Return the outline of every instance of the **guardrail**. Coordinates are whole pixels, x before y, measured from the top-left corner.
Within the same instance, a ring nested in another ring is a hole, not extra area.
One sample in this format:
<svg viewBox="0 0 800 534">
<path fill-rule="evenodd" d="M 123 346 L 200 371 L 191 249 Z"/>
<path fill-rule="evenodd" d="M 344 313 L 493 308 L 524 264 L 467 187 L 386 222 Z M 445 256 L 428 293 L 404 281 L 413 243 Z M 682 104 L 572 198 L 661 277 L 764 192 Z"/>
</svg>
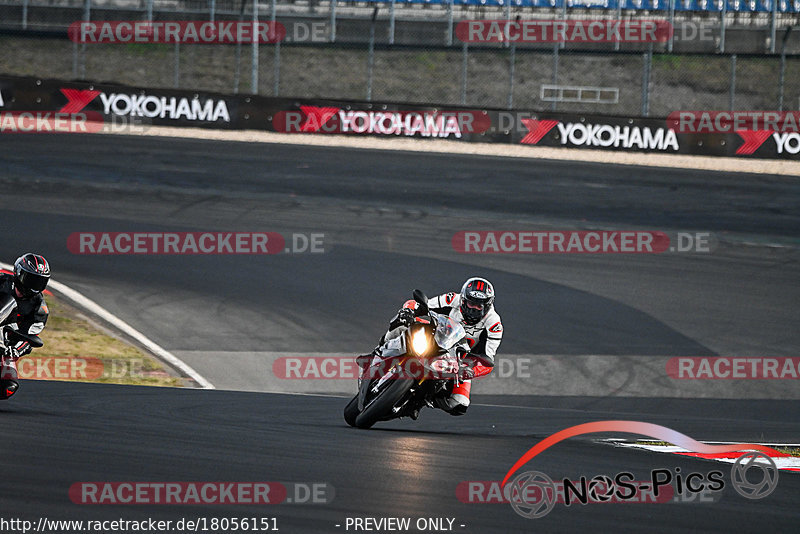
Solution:
<svg viewBox="0 0 800 534">
<path fill-rule="evenodd" d="M 524 110 L 479 109 L 433 104 L 416 105 L 380 102 L 277 98 L 149 88 L 0 76 L 0 98 L 6 104 L 0 107 L 0 135 L 35 132 L 42 124 L 49 133 L 57 123 L 78 135 L 91 135 L 83 131 L 100 131 L 104 123 L 120 134 L 127 128 L 141 130 L 149 125 L 160 125 L 222 129 L 247 129 L 301 135 L 368 135 L 393 138 L 410 137 L 422 139 L 517 144 L 581 149 L 702 155 L 800 159 L 800 112 L 781 114 L 766 118 L 775 130 L 765 128 L 764 115 L 755 120 L 730 114 L 724 117 L 713 111 L 703 118 L 694 112 L 681 112 L 667 118 L 655 118 L 543 112 Z M 85 128 L 87 121 L 100 122 L 100 127 Z M 716 125 L 717 131 L 708 131 L 706 124 Z"/>
</svg>

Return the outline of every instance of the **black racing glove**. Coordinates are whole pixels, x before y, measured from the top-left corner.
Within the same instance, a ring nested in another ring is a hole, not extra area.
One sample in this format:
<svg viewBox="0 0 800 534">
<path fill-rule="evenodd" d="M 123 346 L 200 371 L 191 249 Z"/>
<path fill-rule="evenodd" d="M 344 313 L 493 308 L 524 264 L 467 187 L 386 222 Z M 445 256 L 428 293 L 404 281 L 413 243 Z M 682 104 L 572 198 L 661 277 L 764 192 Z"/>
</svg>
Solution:
<svg viewBox="0 0 800 534">
<path fill-rule="evenodd" d="M 466 349 L 461 348 L 457 349 L 460 361 L 459 377 L 462 381 L 474 378 L 475 372 L 474 368 L 479 365 L 486 367 L 494 367 L 494 358 L 483 355 L 470 353 Z"/>
<path fill-rule="evenodd" d="M 397 319 L 402 325 L 407 327 L 411 325 L 414 321 L 415 314 L 413 309 L 408 308 L 404 308 L 399 310 L 397 315 Z"/>
<path fill-rule="evenodd" d="M 475 359 L 471 357 L 467 351 L 463 349 L 459 349 L 458 352 L 460 359 L 460 366 L 458 374 L 460 382 L 461 381 L 471 380 L 475 375 L 474 367 L 476 363 Z"/>
<path fill-rule="evenodd" d="M 474 369 L 466 362 L 462 362 L 458 375 L 461 382 L 473 379 L 475 375 Z"/>
</svg>

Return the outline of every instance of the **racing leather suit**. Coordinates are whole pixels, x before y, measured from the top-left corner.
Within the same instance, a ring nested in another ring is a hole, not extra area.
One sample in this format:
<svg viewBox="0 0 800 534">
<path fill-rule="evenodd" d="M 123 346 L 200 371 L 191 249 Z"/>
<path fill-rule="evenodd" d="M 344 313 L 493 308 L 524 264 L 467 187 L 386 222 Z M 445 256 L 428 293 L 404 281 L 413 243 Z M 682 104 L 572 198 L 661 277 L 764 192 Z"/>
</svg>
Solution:
<svg viewBox="0 0 800 534">
<path fill-rule="evenodd" d="M 0 274 L 0 327 L 10 325 L 19 332 L 31 335 L 38 335 L 44 328 L 48 318 L 49 311 L 42 294 L 37 293 L 30 297 L 18 297 L 14 288 L 14 276 L 7 274 Z M 11 352 L 4 347 L 0 348 L 0 355 L 2 359 L 0 366 L 0 380 L 9 380 L 16 381 L 17 377 L 16 361 L 21 357 L 30 353 L 33 349 L 27 341 L 21 341 L 14 344 Z M 0 393 L 0 399 L 6 397 L 4 389 Z"/>
</svg>

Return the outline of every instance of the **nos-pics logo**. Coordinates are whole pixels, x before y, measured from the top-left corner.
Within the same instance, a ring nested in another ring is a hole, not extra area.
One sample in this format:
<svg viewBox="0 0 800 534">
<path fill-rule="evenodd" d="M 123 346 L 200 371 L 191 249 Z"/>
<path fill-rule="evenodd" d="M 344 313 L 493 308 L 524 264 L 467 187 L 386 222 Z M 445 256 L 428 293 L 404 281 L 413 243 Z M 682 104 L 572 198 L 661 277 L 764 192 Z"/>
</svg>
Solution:
<svg viewBox="0 0 800 534">
<path fill-rule="evenodd" d="M 669 428 L 649 423 L 633 421 L 600 421 L 570 427 L 546 438 L 530 449 L 515 463 L 502 480 L 503 491 L 515 512 L 528 519 L 541 518 L 550 513 L 559 501 L 567 506 L 573 503 L 624 502 L 634 499 L 639 491 L 651 490 L 657 498 L 660 490 L 666 488 L 679 494 L 707 491 L 720 491 L 724 488 L 723 472 L 714 469 L 708 473 L 681 473 L 679 467 L 673 470 L 659 469 L 652 470 L 649 482 L 634 482 L 632 473 L 622 472 L 614 476 L 598 475 L 590 479 L 582 476 L 578 482 L 564 479 L 557 482 L 541 471 L 525 471 L 510 479 L 520 468 L 543 451 L 563 440 L 583 434 L 602 432 L 620 432 L 644 435 L 680 446 L 690 452 L 713 454 L 747 451 L 736 460 L 730 471 L 731 484 L 739 495 L 752 500 L 762 499 L 774 492 L 778 482 L 778 468 L 770 455 L 780 455 L 779 451 L 762 445 L 741 443 L 726 445 L 710 445 L 702 443 Z"/>
</svg>

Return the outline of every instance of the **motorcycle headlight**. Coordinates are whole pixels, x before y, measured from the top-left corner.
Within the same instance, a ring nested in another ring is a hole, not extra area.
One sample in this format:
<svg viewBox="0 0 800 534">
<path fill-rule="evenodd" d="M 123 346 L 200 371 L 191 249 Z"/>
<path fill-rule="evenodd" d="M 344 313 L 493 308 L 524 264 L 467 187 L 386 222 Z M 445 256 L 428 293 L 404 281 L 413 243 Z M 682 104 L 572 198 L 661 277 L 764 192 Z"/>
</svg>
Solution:
<svg viewBox="0 0 800 534">
<path fill-rule="evenodd" d="M 423 328 L 419 328 L 412 336 L 411 341 L 412 349 L 416 354 L 420 356 L 424 355 L 427 351 L 429 347 L 429 342 L 427 337 Z"/>
</svg>

